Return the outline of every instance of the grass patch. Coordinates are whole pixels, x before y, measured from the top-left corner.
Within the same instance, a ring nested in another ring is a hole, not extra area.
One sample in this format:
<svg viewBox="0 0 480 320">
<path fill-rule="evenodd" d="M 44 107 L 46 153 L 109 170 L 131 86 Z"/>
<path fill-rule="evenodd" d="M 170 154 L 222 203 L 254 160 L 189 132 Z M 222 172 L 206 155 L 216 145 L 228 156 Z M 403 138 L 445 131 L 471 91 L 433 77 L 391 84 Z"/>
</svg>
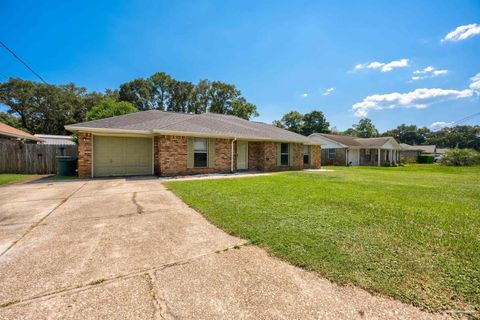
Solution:
<svg viewBox="0 0 480 320">
<path fill-rule="evenodd" d="M 334 172 L 286 172 L 269 176 L 228 179 L 180 181 L 167 181 L 166 185 L 187 203 L 201 212 L 211 221 L 228 232 L 239 236 L 266 247 L 276 255 L 294 264 L 315 271 L 339 284 L 353 284 L 372 291 L 388 295 L 430 311 L 457 310 L 475 316 L 480 308 L 480 167 L 447 167 L 435 165 L 415 165 L 396 168 L 356 167 L 333 167 Z"/>
<path fill-rule="evenodd" d="M 20 174 L 0 174 L 0 186 L 3 185 L 29 179 L 35 176 L 36 175 Z"/>
</svg>

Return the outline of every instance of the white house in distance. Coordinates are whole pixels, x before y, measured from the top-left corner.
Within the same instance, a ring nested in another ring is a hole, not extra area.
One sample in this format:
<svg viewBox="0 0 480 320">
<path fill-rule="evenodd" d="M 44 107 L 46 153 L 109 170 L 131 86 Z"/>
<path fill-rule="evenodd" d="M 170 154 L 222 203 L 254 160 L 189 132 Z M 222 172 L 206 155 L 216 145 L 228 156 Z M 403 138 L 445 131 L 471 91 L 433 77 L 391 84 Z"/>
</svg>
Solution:
<svg viewBox="0 0 480 320">
<path fill-rule="evenodd" d="M 363 166 L 380 166 L 389 163 L 398 163 L 400 160 L 401 147 L 394 138 L 390 137 L 368 138 L 359 138 L 348 136 L 334 135 L 330 134 L 314 133 L 308 137 L 313 142 L 321 144 L 322 152 L 321 165 L 340 165 Z"/>
</svg>

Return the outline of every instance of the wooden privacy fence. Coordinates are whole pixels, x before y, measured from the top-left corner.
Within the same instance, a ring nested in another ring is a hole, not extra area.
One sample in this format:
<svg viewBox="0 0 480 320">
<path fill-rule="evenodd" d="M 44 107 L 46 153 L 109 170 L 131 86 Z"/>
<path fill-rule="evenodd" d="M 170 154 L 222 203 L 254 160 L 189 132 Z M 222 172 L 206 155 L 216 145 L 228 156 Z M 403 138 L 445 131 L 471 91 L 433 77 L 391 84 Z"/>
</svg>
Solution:
<svg viewBox="0 0 480 320">
<path fill-rule="evenodd" d="M 71 156 L 78 157 L 78 147 L 75 145 L 54 145 L 34 144 L 24 143 L 20 141 L 0 141 L 0 173 L 14 173 L 37 174 L 49 174 L 56 173 L 56 156 Z"/>
</svg>

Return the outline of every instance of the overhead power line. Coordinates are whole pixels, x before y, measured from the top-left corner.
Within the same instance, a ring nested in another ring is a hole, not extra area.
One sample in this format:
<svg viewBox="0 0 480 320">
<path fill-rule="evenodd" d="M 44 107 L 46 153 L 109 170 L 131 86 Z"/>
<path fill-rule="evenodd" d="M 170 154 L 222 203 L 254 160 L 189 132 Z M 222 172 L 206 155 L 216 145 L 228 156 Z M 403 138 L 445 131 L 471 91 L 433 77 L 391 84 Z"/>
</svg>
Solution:
<svg viewBox="0 0 480 320">
<path fill-rule="evenodd" d="M 476 117 L 480 115 L 480 112 L 476 112 L 478 113 L 475 113 L 459 120 L 454 122 L 454 124 L 458 124 L 463 123 Z"/>
<path fill-rule="evenodd" d="M 0 40 L 0 45 L 1 45 L 9 52 L 19 61 L 27 68 L 37 77 L 44 83 L 47 84 L 47 82 L 36 72 L 24 61 L 13 51 L 9 48 L 1 41 Z"/>
</svg>

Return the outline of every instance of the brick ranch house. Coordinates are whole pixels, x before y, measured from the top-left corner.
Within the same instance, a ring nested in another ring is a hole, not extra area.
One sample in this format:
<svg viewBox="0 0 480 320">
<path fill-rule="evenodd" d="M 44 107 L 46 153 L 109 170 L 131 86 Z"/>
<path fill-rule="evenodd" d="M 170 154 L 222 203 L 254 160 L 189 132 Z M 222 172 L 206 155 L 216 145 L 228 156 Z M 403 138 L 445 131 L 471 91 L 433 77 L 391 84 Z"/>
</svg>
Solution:
<svg viewBox="0 0 480 320">
<path fill-rule="evenodd" d="M 245 120 L 234 116 L 210 113 L 200 114 L 186 114 L 152 110 L 64 126 L 67 130 L 78 133 L 79 154 L 78 173 L 81 178 L 136 175 L 148 175 L 169 176 L 210 173 L 227 173 L 245 170 L 258 171 L 295 170 L 320 167 L 321 157 L 320 145 L 312 142 L 304 136 L 263 123 Z"/>
<path fill-rule="evenodd" d="M 400 154 L 401 148 L 394 138 L 390 137 L 370 138 L 358 138 L 354 137 L 328 134 L 314 133 L 308 137 L 311 142 L 321 144 L 322 155 L 321 158 L 321 165 L 340 165 L 363 166 L 380 166 L 389 163 L 398 163 L 400 160 Z"/>
</svg>

